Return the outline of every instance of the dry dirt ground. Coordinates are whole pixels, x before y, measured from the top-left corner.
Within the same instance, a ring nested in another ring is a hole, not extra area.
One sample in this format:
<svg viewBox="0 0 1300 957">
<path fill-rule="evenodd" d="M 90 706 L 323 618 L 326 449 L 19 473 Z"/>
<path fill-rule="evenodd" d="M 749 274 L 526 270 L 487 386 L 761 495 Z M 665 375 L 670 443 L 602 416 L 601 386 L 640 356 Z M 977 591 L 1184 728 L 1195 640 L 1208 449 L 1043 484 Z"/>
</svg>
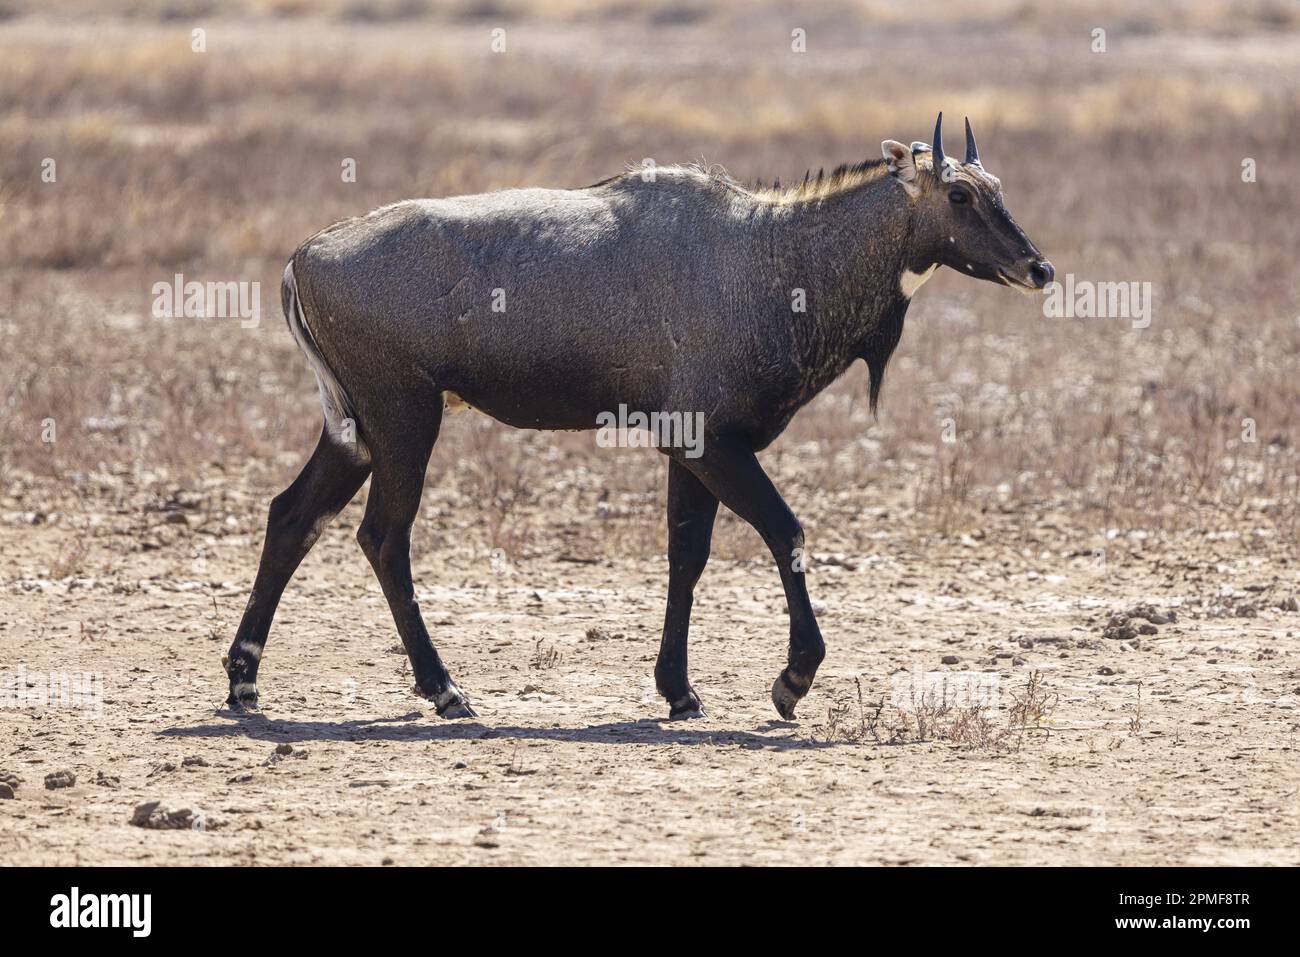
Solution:
<svg viewBox="0 0 1300 957">
<path fill-rule="evenodd" d="M 550 557 L 514 566 L 497 555 L 452 547 L 417 560 L 417 589 L 436 642 L 480 712 L 479 720 L 444 722 L 416 695 L 383 598 L 352 537 L 361 506 L 345 510 L 305 563 L 281 608 L 261 670 L 262 713 L 236 717 L 220 709 L 226 687 L 219 663 L 237 619 L 260 536 L 256 503 L 97 512 L 71 521 L 9 509 L 0 533 L 6 563 L 0 643 L 8 661 L 23 660 L 28 697 L 45 687 L 42 672 L 100 673 L 77 708 L 24 705 L 0 711 L 0 767 L 21 777 L 14 800 L 0 802 L 0 857 L 10 864 L 207 863 L 503 864 L 514 863 L 1300 864 L 1299 674 L 1294 556 L 1233 533 L 1169 538 L 1152 548 L 1138 536 L 1078 552 L 1078 535 L 1061 516 L 990 512 L 982 529 L 956 539 L 914 536 L 878 489 L 879 510 L 849 521 L 880 525 L 870 552 L 814 554 L 812 582 L 830 652 L 797 723 L 779 722 L 766 694 L 783 658 L 785 614 L 775 570 L 761 559 L 714 559 L 698 589 L 691 668 L 709 715 L 671 724 L 651 682 L 665 582 L 664 559 L 584 558 L 556 542 Z M 919 741 L 926 699 L 909 690 L 917 672 L 985 676 L 987 735 L 963 737 L 942 714 Z M 1178 620 L 1130 640 L 1103 636 L 1111 612 L 1148 601 Z M 201 815 L 198 830 L 132 827 L 133 809 L 150 800 Z M 452 533 L 456 502 L 434 488 L 422 523 Z M 1035 671 L 1044 695 L 1013 734 L 1004 732 Z M 57 577 L 69 548 L 104 575 Z M 65 770 L 77 776 L 71 788 L 46 789 L 44 777 Z M 830 522 L 807 519 L 813 537 Z"/>
</svg>

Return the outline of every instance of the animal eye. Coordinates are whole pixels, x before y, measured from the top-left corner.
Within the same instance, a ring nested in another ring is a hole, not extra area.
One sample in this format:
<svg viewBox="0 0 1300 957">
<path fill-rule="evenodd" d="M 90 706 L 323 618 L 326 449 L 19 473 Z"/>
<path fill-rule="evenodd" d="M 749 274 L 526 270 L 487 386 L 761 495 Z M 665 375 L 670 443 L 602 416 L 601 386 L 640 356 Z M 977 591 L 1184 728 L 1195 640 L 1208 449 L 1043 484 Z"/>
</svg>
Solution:
<svg viewBox="0 0 1300 957">
<path fill-rule="evenodd" d="M 966 204 L 969 200 L 969 196 L 966 191 L 959 189 L 954 189 L 949 192 L 948 197 L 950 201 L 955 204 Z"/>
</svg>

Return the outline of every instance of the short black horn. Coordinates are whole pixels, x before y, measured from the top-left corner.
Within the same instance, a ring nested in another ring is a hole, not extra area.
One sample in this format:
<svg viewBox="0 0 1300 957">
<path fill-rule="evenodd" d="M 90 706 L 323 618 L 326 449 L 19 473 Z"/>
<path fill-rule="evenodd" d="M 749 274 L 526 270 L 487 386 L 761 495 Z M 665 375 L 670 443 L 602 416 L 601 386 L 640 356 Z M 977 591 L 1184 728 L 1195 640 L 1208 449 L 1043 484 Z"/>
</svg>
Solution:
<svg viewBox="0 0 1300 957">
<path fill-rule="evenodd" d="M 966 154 L 965 163 L 979 165 L 980 163 L 976 141 L 968 117 L 965 120 L 966 142 Z"/>
<path fill-rule="evenodd" d="M 932 149 L 933 166 L 935 174 L 941 176 L 943 171 L 945 161 L 945 157 L 942 144 L 942 112 L 940 111 L 937 118 L 934 133 Z"/>
</svg>

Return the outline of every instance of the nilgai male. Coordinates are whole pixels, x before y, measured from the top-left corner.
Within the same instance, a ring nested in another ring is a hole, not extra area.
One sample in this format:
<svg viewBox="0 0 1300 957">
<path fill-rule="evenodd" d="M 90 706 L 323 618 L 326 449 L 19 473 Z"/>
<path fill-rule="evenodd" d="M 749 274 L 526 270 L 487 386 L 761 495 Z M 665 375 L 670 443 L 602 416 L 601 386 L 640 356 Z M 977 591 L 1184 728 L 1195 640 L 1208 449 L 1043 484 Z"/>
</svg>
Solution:
<svg viewBox="0 0 1300 957">
<path fill-rule="evenodd" d="M 272 501 L 257 578 L 226 662 L 231 708 L 257 705 L 257 670 L 280 594 L 323 528 L 371 476 L 370 494 L 357 537 L 378 578 L 413 668 L 416 687 L 446 719 L 476 715 L 431 642 L 413 592 L 408 543 L 445 404 L 464 404 L 513 427 L 537 429 L 592 430 L 615 409 L 703 418 L 702 444 L 668 449 L 668 582 L 666 619 L 654 678 L 674 717 L 699 716 L 703 708 L 687 677 L 687 637 L 694 588 L 706 563 L 719 501 L 755 528 L 776 560 L 790 615 L 788 663 L 771 688 L 776 710 L 790 720 L 826 652 L 806 589 L 803 530 L 756 458 L 807 403 L 860 357 L 868 365 L 873 410 L 912 295 L 939 265 L 1023 290 L 1042 289 L 1054 270 L 1008 214 L 999 181 L 983 169 L 968 121 L 965 162 L 943 155 L 940 114 L 931 145 L 885 140 L 882 158 L 811 177 L 793 188 L 747 189 L 719 171 L 647 165 L 582 189 L 512 189 L 480 195 L 399 202 L 319 231 L 295 252 L 284 273 L 282 300 L 288 324 L 317 376 L 326 422 L 314 453 L 294 483 Z"/>
</svg>

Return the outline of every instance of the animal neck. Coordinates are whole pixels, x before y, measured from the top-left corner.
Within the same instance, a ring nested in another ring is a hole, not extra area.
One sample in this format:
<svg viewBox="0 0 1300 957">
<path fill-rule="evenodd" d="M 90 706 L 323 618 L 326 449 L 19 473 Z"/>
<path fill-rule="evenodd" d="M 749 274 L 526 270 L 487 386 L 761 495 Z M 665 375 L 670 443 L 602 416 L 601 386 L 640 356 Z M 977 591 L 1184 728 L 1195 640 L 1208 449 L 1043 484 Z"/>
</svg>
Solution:
<svg viewBox="0 0 1300 957">
<path fill-rule="evenodd" d="M 934 260 L 917 245 L 915 209 L 903 187 L 888 175 L 854 189 L 789 209 L 787 243 L 793 266 L 788 272 L 790 286 L 807 288 L 807 313 L 794 312 L 796 339 L 804 368 L 811 371 L 814 386 L 819 390 L 844 371 L 855 358 L 865 358 L 872 370 L 873 392 L 901 332 L 903 314 L 918 283 L 914 276 L 926 275 Z"/>
</svg>

